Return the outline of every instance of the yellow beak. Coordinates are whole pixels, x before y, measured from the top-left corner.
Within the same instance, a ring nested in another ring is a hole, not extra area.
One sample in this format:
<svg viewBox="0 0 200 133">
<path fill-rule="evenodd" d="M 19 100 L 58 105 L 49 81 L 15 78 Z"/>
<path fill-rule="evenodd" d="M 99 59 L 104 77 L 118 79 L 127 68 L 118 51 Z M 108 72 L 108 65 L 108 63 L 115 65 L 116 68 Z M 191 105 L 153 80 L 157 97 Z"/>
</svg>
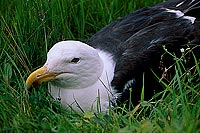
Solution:
<svg viewBox="0 0 200 133">
<path fill-rule="evenodd" d="M 54 79 L 58 74 L 59 73 L 49 73 L 47 70 L 46 66 L 44 66 L 40 68 L 30 74 L 26 81 L 27 87 L 29 88 L 33 85 L 39 85 L 40 83 L 49 81 Z"/>
</svg>

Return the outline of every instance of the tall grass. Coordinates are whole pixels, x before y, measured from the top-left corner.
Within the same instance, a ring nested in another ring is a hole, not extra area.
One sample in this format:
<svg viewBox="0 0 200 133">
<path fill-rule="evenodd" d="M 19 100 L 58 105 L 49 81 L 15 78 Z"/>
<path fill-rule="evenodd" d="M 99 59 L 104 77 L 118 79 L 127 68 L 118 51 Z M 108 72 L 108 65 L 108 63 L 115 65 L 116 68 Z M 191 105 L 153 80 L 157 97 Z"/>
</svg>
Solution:
<svg viewBox="0 0 200 133">
<path fill-rule="evenodd" d="M 55 43 L 62 40 L 72 39 L 85 41 L 104 26 L 118 18 L 124 16 L 133 11 L 142 7 L 155 4 L 163 0 L 140 1 L 136 0 L 126 2 L 123 0 L 113 0 L 109 1 L 101 0 L 53 0 L 49 1 L 45 0 L 2 0 L 0 3 L 1 30 L 0 35 L 0 101 L 0 131 L 4 131 L 27 132 L 25 131 L 38 132 L 42 131 L 49 132 L 139 132 L 153 132 L 174 131 L 179 132 L 183 131 L 188 132 L 199 132 L 200 123 L 199 119 L 200 109 L 200 100 L 199 95 L 200 89 L 200 85 L 198 77 L 200 76 L 199 64 L 199 60 L 192 56 L 196 61 L 190 73 L 184 66 L 184 54 L 179 60 L 179 57 L 173 67 L 176 71 L 174 78 L 168 83 L 162 83 L 166 89 L 158 95 L 164 95 L 159 101 L 145 101 L 130 111 L 122 107 L 117 111 L 111 110 L 110 114 L 99 113 L 95 115 L 89 112 L 82 114 L 72 114 L 61 108 L 59 103 L 51 101 L 47 91 L 45 84 L 38 90 L 27 91 L 25 85 L 25 80 L 30 72 L 45 63 L 47 50 Z"/>
</svg>

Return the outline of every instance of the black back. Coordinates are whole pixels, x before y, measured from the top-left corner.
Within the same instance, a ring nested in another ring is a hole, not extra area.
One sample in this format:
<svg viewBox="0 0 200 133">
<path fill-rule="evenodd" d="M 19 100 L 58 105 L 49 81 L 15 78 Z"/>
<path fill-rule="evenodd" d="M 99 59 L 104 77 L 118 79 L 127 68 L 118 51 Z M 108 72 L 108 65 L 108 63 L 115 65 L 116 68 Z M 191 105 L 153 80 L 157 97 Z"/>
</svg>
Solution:
<svg viewBox="0 0 200 133">
<path fill-rule="evenodd" d="M 193 43 L 200 44 L 200 18 L 199 14 L 200 6 L 200 1 L 196 0 L 192 2 L 192 0 L 169 0 L 169 1 L 150 7 L 143 8 L 117 20 L 107 26 L 98 32 L 93 36 L 90 39 L 87 43 L 93 47 L 111 53 L 116 64 L 114 77 L 111 83 L 112 87 L 122 93 L 120 100 L 124 101 L 129 99 L 129 93 L 128 88 L 133 88 L 133 103 L 137 103 L 140 98 L 141 88 L 143 81 L 143 74 L 145 71 L 145 88 L 146 98 L 151 97 L 154 92 L 153 90 L 158 90 L 160 89 L 158 81 L 156 81 L 152 74 L 151 69 L 160 76 L 164 72 L 157 68 L 159 68 L 161 56 L 164 52 L 163 47 L 164 46 L 172 52 L 179 53 L 184 44 Z M 168 9 L 173 10 L 178 10 L 184 13 L 185 15 L 181 17 L 177 17 L 176 13 L 168 12 Z M 197 17 L 194 23 L 184 17 L 185 16 Z M 170 64 L 170 59 L 166 58 L 166 66 Z M 179 3 L 184 2 L 181 4 Z"/>
</svg>

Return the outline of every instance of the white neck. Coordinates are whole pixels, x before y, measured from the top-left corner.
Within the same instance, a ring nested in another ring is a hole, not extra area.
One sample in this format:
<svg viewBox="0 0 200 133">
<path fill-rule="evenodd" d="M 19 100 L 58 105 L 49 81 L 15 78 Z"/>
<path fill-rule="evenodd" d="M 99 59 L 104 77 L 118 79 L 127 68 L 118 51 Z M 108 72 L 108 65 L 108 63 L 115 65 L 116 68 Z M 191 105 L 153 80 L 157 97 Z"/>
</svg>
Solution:
<svg viewBox="0 0 200 133">
<path fill-rule="evenodd" d="M 50 82 L 49 85 L 49 90 L 52 96 L 56 99 L 60 99 L 63 106 L 66 107 L 70 107 L 67 105 L 69 105 L 75 110 L 79 112 L 81 111 L 81 109 L 85 111 L 94 111 L 96 112 L 102 110 L 100 111 L 105 111 L 108 109 L 109 105 L 109 100 L 115 92 L 112 89 L 110 85 L 114 75 L 114 70 L 115 64 L 113 60 L 111 55 L 107 53 L 100 50 L 97 50 L 99 55 L 103 62 L 104 68 L 99 80 L 92 85 L 88 87 L 79 89 L 74 89 L 60 88 L 56 86 L 53 86 Z M 81 108 L 77 107 L 78 104 Z M 98 107 L 102 109 L 100 109 L 98 111 Z"/>
</svg>

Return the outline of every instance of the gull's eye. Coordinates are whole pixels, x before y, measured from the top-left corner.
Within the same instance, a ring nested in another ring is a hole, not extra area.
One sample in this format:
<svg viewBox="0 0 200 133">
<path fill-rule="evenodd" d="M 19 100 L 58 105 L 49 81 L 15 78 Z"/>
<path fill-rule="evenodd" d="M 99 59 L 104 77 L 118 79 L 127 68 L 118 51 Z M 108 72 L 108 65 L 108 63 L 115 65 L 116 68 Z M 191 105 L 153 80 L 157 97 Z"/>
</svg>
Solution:
<svg viewBox="0 0 200 133">
<path fill-rule="evenodd" d="M 71 63 L 78 63 L 80 60 L 80 58 L 73 58 L 71 61 Z"/>
</svg>

